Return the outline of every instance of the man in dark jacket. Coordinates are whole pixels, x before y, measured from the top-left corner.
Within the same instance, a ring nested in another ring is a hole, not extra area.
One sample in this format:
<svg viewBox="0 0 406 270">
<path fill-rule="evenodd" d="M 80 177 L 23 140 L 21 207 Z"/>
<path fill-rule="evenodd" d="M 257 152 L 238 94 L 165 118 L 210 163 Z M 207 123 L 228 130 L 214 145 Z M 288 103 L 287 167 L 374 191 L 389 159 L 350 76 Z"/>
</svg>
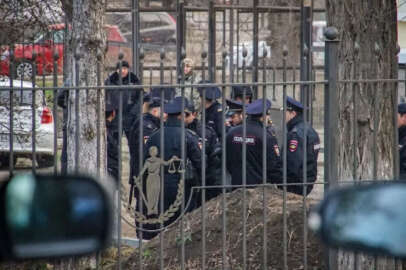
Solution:
<svg viewBox="0 0 406 270">
<path fill-rule="evenodd" d="M 214 129 L 210 125 L 205 125 L 205 145 L 206 167 L 206 186 L 213 186 L 221 184 L 221 146 L 219 143 L 217 135 Z M 195 111 L 195 107 L 193 104 L 189 104 L 185 109 L 185 123 L 186 127 L 195 133 L 198 139 L 200 150 L 203 146 L 203 123 L 199 120 L 197 111 Z M 206 195 L 206 199 L 209 200 L 217 196 L 221 191 L 221 189 L 217 189 L 207 189 Z M 198 198 L 197 202 L 199 207 L 201 201 Z"/>
<path fill-rule="evenodd" d="M 220 141 L 222 135 L 222 127 L 224 124 L 222 120 L 222 105 L 216 100 L 221 97 L 221 92 L 219 88 L 215 86 L 208 87 L 199 87 L 198 90 L 202 99 L 202 104 L 205 98 L 205 110 L 206 124 L 214 129 Z M 207 83 L 206 81 L 201 83 Z"/>
<path fill-rule="evenodd" d="M 290 183 L 304 183 L 306 179 L 303 179 L 304 149 L 304 139 L 306 135 L 307 141 L 306 154 L 307 176 L 306 183 L 315 183 L 317 176 L 317 162 L 320 145 L 320 140 L 317 133 L 309 124 L 304 122 L 302 114 L 304 106 L 299 102 L 290 97 L 287 97 L 286 119 L 287 123 L 287 146 L 283 151 L 287 150 L 287 182 Z M 287 186 L 287 191 L 301 195 L 303 195 L 303 189 L 306 195 L 310 193 L 314 185 L 305 185 L 306 189 L 302 184 L 294 185 Z"/>
<path fill-rule="evenodd" d="M 179 192 L 183 192 L 183 197 L 187 203 L 191 194 L 191 188 L 196 185 L 194 175 L 201 175 L 201 151 L 199 147 L 197 138 L 188 129 L 184 129 L 185 145 L 184 159 L 182 160 L 181 146 L 182 142 L 181 113 L 183 113 L 182 108 L 182 97 L 177 97 L 165 105 L 164 110 L 169 116 L 163 128 L 164 144 L 163 154 L 161 151 L 161 128 L 151 135 L 146 144 L 144 156 L 144 165 L 142 173 L 149 172 L 143 187 L 145 194 L 153 194 L 150 196 L 141 196 L 146 203 L 143 205 L 157 205 L 159 211 L 155 213 L 149 209 L 146 213 L 145 208 L 141 210 L 147 218 L 156 218 L 161 216 L 165 216 L 169 217 L 163 219 L 165 228 L 177 219 L 181 213 L 181 205 L 178 204 Z M 160 177 L 161 170 L 151 170 L 157 165 L 156 162 L 163 166 L 164 187 L 156 187 L 162 182 L 156 178 Z M 157 235 L 157 232 L 143 232 L 142 239 L 149 239 Z M 155 224 L 149 224 L 144 226 L 145 229 L 153 230 L 159 228 L 159 223 Z M 181 186 L 181 172 L 185 170 L 185 179 L 183 179 L 184 186 L 183 190 L 179 190 Z M 175 214 L 173 216 L 163 215 L 170 207 Z M 190 210 L 195 207 L 193 199 L 186 210 Z M 140 185 L 140 176 L 135 180 L 138 188 Z M 164 195 L 163 202 L 161 200 L 162 190 Z M 142 236 L 137 229 L 138 237 Z M 187 99 L 184 99 L 185 105 L 187 106 Z M 152 197 L 156 200 L 151 202 Z M 163 210 L 161 207 L 161 203 L 163 203 Z M 151 185 L 153 181 L 156 185 Z M 192 173 L 190 170 L 196 170 Z M 156 190 L 154 192 L 147 190 Z M 135 225 L 139 225 L 137 221 Z"/>
<path fill-rule="evenodd" d="M 109 90 L 107 87 L 106 95 L 106 99 L 112 98 L 112 95 L 119 96 L 121 90 L 122 92 L 122 102 L 123 106 L 122 113 L 122 122 L 123 130 L 128 140 L 130 133 L 131 126 L 135 118 L 136 114 L 139 110 L 135 110 L 134 107 L 136 105 L 140 105 L 140 89 Z M 109 78 L 105 81 L 105 85 L 119 86 L 122 85 L 139 85 L 140 82 L 137 76 L 129 70 L 129 65 L 127 61 L 122 61 L 120 70 L 120 61 L 116 66 L 116 71 L 108 77 Z M 118 130 L 118 122 L 119 120 L 117 116 L 113 121 L 111 126 Z M 119 102 L 119 99 L 115 99 L 116 102 Z M 118 109 L 118 104 L 116 106 Z"/>
<path fill-rule="evenodd" d="M 145 105 L 146 113 L 143 114 L 142 123 L 143 136 L 142 143 L 143 141 L 142 147 L 154 132 L 160 128 L 161 106 L 161 99 L 157 97 L 149 98 L 151 97 L 146 96 L 147 102 L 146 100 Z M 132 184 L 133 176 L 138 175 L 139 171 L 139 152 L 144 153 L 144 147 L 140 148 L 139 143 L 140 127 L 140 119 L 137 117 L 132 126 L 130 136 L 129 144 L 131 148 L 135 150 L 135 155 L 131 156 L 130 159 L 131 168 L 130 169 L 130 184 Z"/>
<path fill-rule="evenodd" d="M 403 179 L 406 180 L 406 103 L 402 103 L 398 105 L 398 121 L 399 143 L 399 152 L 400 170 L 399 179 Z"/>
<path fill-rule="evenodd" d="M 266 139 L 266 183 L 281 183 L 281 168 L 282 164 L 276 137 L 267 131 L 265 139 L 263 136 L 264 123 L 267 123 L 267 119 L 263 119 L 263 111 L 265 110 L 268 118 L 268 113 L 272 103 L 267 99 L 265 108 L 263 106 L 263 100 L 259 99 L 247 106 L 246 112 L 248 116 L 246 124 L 246 157 L 243 156 L 243 144 L 244 140 L 243 133 L 243 124 L 233 128 L 228 132 L 226 139 L 227 169 L 231 175 L 233 185 L 243 185 L 242 162 L 245 157 L 246 159 L 246 185 L 261 184 L 264 182 L 263 177 L 263 152 L 264 142 Z"/>
</svg>

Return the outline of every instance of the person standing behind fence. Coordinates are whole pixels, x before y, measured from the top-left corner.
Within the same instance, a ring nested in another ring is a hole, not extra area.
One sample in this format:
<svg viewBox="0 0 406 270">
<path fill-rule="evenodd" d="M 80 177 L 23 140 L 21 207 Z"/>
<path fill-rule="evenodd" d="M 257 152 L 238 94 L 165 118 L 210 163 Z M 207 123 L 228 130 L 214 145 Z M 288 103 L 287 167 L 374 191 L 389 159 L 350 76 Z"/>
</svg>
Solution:
<svg viewBox="0 0 406 270">
<path fill-rule="evenodd" d="M 397 124 L 398 122 L 399 146 L 399 157 L 400 165 L 399 169 L 400 169 L 399 179 L 403 179 L 406 180 L 406 103 L 402 103 L 398 105 L 398 117 Z"/>
<path fill-rule="evenodd" d="M 152 134 L 146 143 L 144 154 L 144 162 L 153 157 L 150 152 L 154 147 L 157 152 L 155 155 L 165 167 L 163 171 L 164 175 L 164 185 L 163 189 L 164 194 L 164 198 L 163 202 L 164 208 L 159 210 L 158 214 L 152 215 L 147 214 L 147 218 L 152 218 L 160 216 L 172 206 L 176 213 L 164 222 L 164 226 L 168 226 L 178 218 L 181 212 L 181 206 L 177 204 L 179 192 L 183 192 L 183 196 L 186 201 L 190 198 L 191 192 L 193 186 L 199 185 L 200 181 L 195 178 L 201 176 L 201 162 L 202 154 L 198 144 L 198 140 L 196 136 L 192 134 L 190 130 L 184 128 L 185 144 L 184 159 L 181 161 L 182 155 L 182 129 L 181 125 L 182 103 L 183 98 L 185 106 L 188 106 L 188 100 L 181 97 L 177 97 L 164 105 L 164 112 L 168 114 L 168 117 L 163 128 L 164 138 L 163 156 L 161 152 L 161 128 Z M 179 191 L 179 185 L 183 169 L 185 173 L 184 189 Z M 158 233 L 150 232 L 146 232 L 141 236 L 145 239 L 150 239 Z M 154 229 L 159 228 L 159 223 L 143 226 L 147 229 Z M 196 207 L 194 200 L 190 201 L 187 211 L 191 210 Z M 144 188 L 148 186 L 148 175 L 145 180 Z M 147 171 L 144 167 L 141 172 Z M 156 204 L 160 207 L 161 203 Z M 139 175 L 137 178 L 142 179 Z M 143 208 L 144 214 L 146 209 Z M 138 230 L 137 235 L 140 237 Z M 158 176 L 155 173 L 154 177 Z M 147 197 L 146 200 L 151 199 Z"/>
<path fill-rule="evenodd" d="M 214 129 L 220 141 L 221 140 L 222 134 L 222 128 L 224 124 L 222 120 L 222 108 L 221 104 L 216 100 L 221 97 L 221 92 L 219 88 L 215 86 L 209 86 L 207 87 L 199 87 L 198 90 L 202 99 L 205 98 L 205 110 L 206 124 Z M 205 97 L 203 97 L 203 92 L 205 92 Z M 206 82 L 200 82 L 203 83 L 208 83 Z"/>
<path fill-rule="evenodd" d="M 211 126 L 205 125 L 205 137 L 206 171 L 206 186 L 215 186 L 221 184 L 221 146 L 219 143 L 218 138 L 215 131 Z M 188 105 L 190 106 L 185 107 L 185 123 L 186 127 L 195 133 L 199 141 L 199 146 L 201 150 L 203 146 L 203 125 L 198 116 L 198 112 L 197 112 L 192 104 Z M 214 189 L 208 189 L 206 199 L 209 200 L 217 196 L 221 191 L 221 189 L 212 188 Z M 197 201 L 198 205 L 201 201 L 199 196 Z"/>
<path fill-rule="evenodd" d="M 113 128 L 111 126 L 113 122 L 116 117 L 117 109 L 116 104 L 118 103 L 111 100 L 106 101 L 105 110 L 106 123 L 107 145 L 106 144 L 107 151 L 107 168 L 108 174 L 112 177 L 117 181 L 118 177 L 118 154 L 119 156 L 118 149 L 118 138 L 117 131 Z"/>
<path fill-rule="evenodd" d="M 192 84 L 197 84 L 201 79 L 199 75 L 194 71 L 194 61 L 190 58 L 186 58 L 183 60 L 184 66 L 184 83 L 187 87 L 184 88 L 184 97 L 186 97 L 194 107 L 196 110 L 200 110 L 201 106 L 201 102 L 199 92 L 198 92 L 196 87 L 189 86 Z M 176 96 L 181 96 L 182 92 L 182 88 L 177 88 L 176 91 Z"/>
<path fill-rule="evenodd" d="M 121 90 L 122 94 L 122 125 L 125 136 L 129 139 L 131 126 L 136 116 L 134 113 L 140 111 L 133 108 L 134 106 L 139 105 L 140 107 L 140 89 L 132 89 L 128 88 L 124 89 L 116 90 L 106 88 L 106 100 L 109 99 L 115 100 L 118 104 L 120 98 L 112 99 L 112 96 L 119 96 Z M 109 76 L 105 82 L 105 86 L 135 85 L 139 85 L 140 81 L 136 75 L 132 72 L 129 71 L 130 67 L 127 61 L 121 61 L 121 71 L 120 68 L 120 62 L 117 63 L 116 67 L 116 71 Z M 111 124 L 111 128 L 118 130 L 119 120 L 116 116 Z M 117 103 L 116 105 L 117 109 L 119 107 Z M 121 75 L 121 81 L 119 80 Z"/>
<path fill-rule="evenodd" d="M 247 106 L 246 112 L 248 116 L 246 123 L 246 157 L 243 156 L 242 150 L 243 146 L 243 124 L 233 128 L 228 132 L 226 139 L 226 159 L 227 170 L 231 173 L 232 185 L 243 185 L 242 163 L 243 159 L 246 158 L 246 185 L 263 184 L 263 149 L 264 145 L 263 126 L 266 123 L 269 116 L 269 110 L 271 106 L 271 102 L 267 100 L 264 108 L 262 99 L 258 99 Z M 281 183 L 281 171 L 282 163 L 279 148 L 276 137 L 272 134 L 266 131 L 266 161 L 267 183 Z M 266 113 L 266 119 L 263 119 L 263 113 L 264 109 Z"/>
<path fill-rule="evenodd" d="M 286 105 L 287 147 L 284 147 L 283 151 L 287 151 L 287 183 L 303 183 L 304 146 L 305 130 L 306 128 L 307 148 L 306 155 L 307 163 L 307 183 L 315 183 L 317 176 L 317 162 L 320 145 L 319 135 L 317 133 L 309 124 L 304 122 L 303 115 L 303 111 L 304 107 L 301 103 L 290 97 L 287 97 Z M 287 191 L 297 194 L 303 195 L 303 185 L 292 185 L 287 187 Z M 312 184 L 306 185 L 305 192 L 306 195 L 310 193 L 313 188 Z"/>
</svg>

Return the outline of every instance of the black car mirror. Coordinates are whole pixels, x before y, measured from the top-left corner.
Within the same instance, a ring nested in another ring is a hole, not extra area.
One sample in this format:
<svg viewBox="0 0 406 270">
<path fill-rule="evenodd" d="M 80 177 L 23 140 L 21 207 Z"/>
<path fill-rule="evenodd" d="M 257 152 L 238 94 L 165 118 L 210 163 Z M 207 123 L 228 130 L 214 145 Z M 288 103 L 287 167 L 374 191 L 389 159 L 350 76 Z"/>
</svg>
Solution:
<svg viewBox="0 0 406 270">
<path fill-rule="evenodd" d="M 377 254 L 386 255 L 402 258 L 406 258 L 406 212 L 403 207 L 406 205 L 406 183 L 400 182 L 385 183 L 347 188 L 330 193 L 319 206 L 309 217 L 309 227 L 320 234 L 323 241 L 329 245 L 355 251 L 360 251 Z"/>
<path fill-rule="evenodd" d="M 0 248 L 0 257 L 11 259 L 22 259 L 48 257 L 80 255 L 95 252 L 106 246 L 110 240 L 111 220 L 112 216 L 110 200 L 103 187 L 91 178 L 76 176 L 43 176 L 26 174 L 16 176 L 0 188 L 0 235 L 2 244 Z"/>
</svg>

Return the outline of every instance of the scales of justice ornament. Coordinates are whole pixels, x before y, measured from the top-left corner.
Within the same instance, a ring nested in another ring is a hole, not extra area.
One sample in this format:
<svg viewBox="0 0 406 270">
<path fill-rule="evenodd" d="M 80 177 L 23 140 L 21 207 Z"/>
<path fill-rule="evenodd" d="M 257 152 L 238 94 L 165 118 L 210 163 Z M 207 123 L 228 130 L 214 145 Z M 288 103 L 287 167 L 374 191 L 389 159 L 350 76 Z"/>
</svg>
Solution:
<svg viewBox="0 0 406 270">
<path fill-rule="evenodd" d="M 168 171 L 171 174 L 184 172 L 183 161 L 175 155 L 175 156 L 166 161 L 157 156 L 158 150 L 156 146 L 151 146 L 149 150 L 150 157 L 146 160 L 142 169 L 138 177 L 135 177 L 135 183 L 141 197 L 147 208 L 147 215 L 158 215 L 158 205 L 160 197 L 161 188 L 161 180 L 160 171 L 161 165 L 169 166 Z M 184 190 L 183 191 L 184 184 L 184 180 L 181 176 L 178 186 L 178 193 L 175 201 L 165 212 L 160 214 L 158 218 L 148 219 L 141 213 L 136 211 L 136 220 L 141 223 L 147 223 L 149 224 L 165 222 L 176 213 L 182 203 Z M 149 173 L 145 182 L 146 186 L 146 195 L 143 191 L 142 180 L 145 172 Z M 177 169 L 175 165 L 175 161 L 180 162 Z"/>
</svg>

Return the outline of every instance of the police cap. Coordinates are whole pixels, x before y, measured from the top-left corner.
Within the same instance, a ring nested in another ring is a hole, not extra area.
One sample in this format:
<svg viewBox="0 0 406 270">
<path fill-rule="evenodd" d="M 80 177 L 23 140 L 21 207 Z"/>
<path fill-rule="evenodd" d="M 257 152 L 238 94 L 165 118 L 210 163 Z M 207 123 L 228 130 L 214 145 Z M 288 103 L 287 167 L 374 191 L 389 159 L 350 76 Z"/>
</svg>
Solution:
<svg viewBox="0 0 406 270">
<path fill-rule="evenodd" d="M 268 113 L 268 112 L 271 107 L 271 101 L 267 99 L 265 101 L 265 107 L 264 109 L 263 103 L 263 99 L 258 99 L 251 103 L 252 104 L 247 105 L 246 113 L 249 115 L 262 115 L 265 108 L 265 112 Z"/>
<path fill-rule="evenodd" d="M 287 109 L 288 110 L 296 111 L 301 112 L 302 112 L 304 108 L 302 104 L 298 101 L 294 99 L 293 98 L 288 96 L 286 101 Z"/>
<path fill-rule="evenodd" d="M 149 108 L 150 109 L 158 107 L 161 107 L 161 99 L 156 97 L 153 97 L 149 102 L 148 106 Z"/>
<path fill-rule="evenodd" d="M 402 114 L 406 114 L 406 103 L 402 103 L 398 105 L 398 113 Z"/>
<path fill-rule="evenodd" d="M 180 114 L 182 111 L 182 100 L 184 100 L 184 105 L 186 109 L 189 105 L 187 98 L 181 97 L 176 97 L 164 105 L 164 112 L 168 114 Z"/>
<path fill-rule="evenodd" d="M 243 86 L 232 86 L 232 95 L 234 98 L 237 97 L 243 97 L 244 89 L 245 91 L 245 96 L 249 98 L 253 96 L 253 94 L 252 90 L 250 86 L 245 85 Z"/>
<path fill-rule="evenodd" d="M 239 112 L 243 111 L 243 104 L 242 104 L 239 102 L 228 99 L 227 98 L 226 103 L 228 107 L 228 111 L 233 112 Z"/>
<path fill-rule="evenodd" d="M 175 95 L 175 88 L 167 86 L 164 86 L 160 87 L 156 87 L 151 89 L 150 93 L 150 97 L 152 98 L 156 97 L 161 98 L 161 92 L 164 92 L 164 100 L 167 101 L 172 100 Z"/>
<path fill-rule="evenodd" d="M 205 90 L 205 99 L 209 100 L 213 100 L 217 99 L 221 97 L 221 93 L 220 89 L 216 86 L 201 86 L 203 87 L 198 87 L 197 89 L 201 97 L 203 96 L 203 90 Z M 206 84 L 211 83 L 210 81 L 200 81 L 199 84 Z"/>
</svg>

